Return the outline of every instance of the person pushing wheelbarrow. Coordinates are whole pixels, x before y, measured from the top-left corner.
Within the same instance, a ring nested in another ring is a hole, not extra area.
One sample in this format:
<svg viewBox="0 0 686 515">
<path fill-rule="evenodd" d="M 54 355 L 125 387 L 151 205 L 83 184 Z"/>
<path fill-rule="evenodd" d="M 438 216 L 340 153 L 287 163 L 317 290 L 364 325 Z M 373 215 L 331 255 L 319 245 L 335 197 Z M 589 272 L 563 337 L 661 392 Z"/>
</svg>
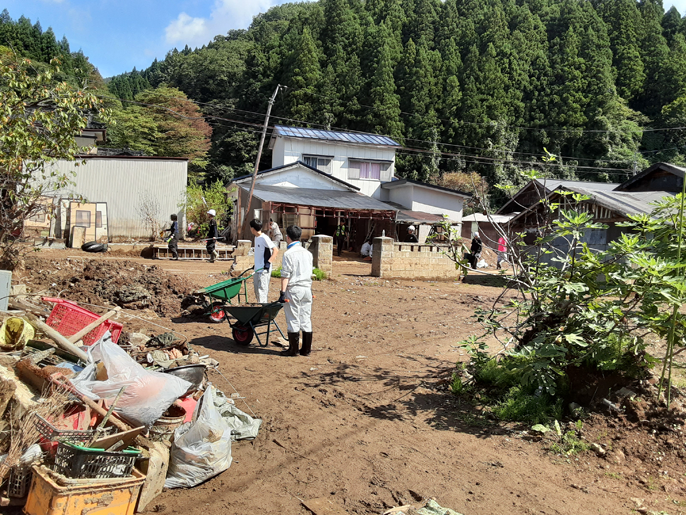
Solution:
<svg viewBox="0 0 686 515">
<path fill-rule="evenodd" d="M 278 302 L 285 303 L 284 309 L 287 325 L 289 348 L 280 354 L 284 356 L 295 356 L 299 353 L 303 356 L 308 356 L 311 351 L 313 333 L 311 322 L 312 294 L 311 288 L 312 284 L 313 260 L 312 254 L 301 245 L 300 238 L 303 231 L 298 226 L 292 225 L 286 229 L 288 247 L 283 256 L 281 272 L 281 290 Z M 299 348 L 299 334 L 302 330 L 302 348 Z"/>
</svg>

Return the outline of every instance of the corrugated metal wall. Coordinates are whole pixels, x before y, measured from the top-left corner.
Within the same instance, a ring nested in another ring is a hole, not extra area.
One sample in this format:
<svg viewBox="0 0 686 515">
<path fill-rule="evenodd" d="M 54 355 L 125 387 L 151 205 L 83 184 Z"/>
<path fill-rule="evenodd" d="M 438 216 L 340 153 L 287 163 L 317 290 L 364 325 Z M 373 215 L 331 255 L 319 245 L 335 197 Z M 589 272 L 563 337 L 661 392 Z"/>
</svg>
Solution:
<svg viewBox="0 0 686 515">
<path fill-rule="evenodd" d="M 150 236 L 143 223 L 137 209 L 143 196 L 150 194 L 156 198 L 159 204 L 159 223 L 168 223 L 171 213 L 177 213 L 181 228 L 185 227 L 185 218 L 183 209 L 179 205 L 183 202 L 187 181 L 187 160 L 146 159 L 128 159 L 112 157 L 87 159 L 85 164 L 78 166 L 69 161 L 57 161 L 52 165 L 59 173 L 67 173 L 75 184 L 55 193 L 62 197 L 82 195 L 90 202 L 107 202 L 108 212 L 109 233 L 110 239 L 125 238 L 138 238 Z"/>
</svg>

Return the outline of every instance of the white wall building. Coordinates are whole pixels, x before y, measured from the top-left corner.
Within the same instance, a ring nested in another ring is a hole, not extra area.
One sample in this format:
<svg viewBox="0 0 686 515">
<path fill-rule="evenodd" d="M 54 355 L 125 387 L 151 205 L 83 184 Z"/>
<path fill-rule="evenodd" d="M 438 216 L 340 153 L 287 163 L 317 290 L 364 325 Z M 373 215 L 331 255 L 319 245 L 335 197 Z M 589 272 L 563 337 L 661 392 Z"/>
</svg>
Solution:
<svg viewBox="0 0 686 515">
<path fill-rule="evenodd" d="M 358 188 L 361 193 L 374 198 L 381 198 L 380 184 L 393 180 L 395 168 L 395 151 L 400 145 L 390 138 L 371 134 L 358 134 L 289 127 L 276 126 L 269 145 L 272 150 L 272 169 L 299 161 L 349 183 Z"/>
<path fill-rule="evenodd" d="M 65 175 L 71 180 L 71 184 L 58 191 L 48 192 L 51 197 L 66 199 L 76 199 L 82 197 L 89 203 L 107 204 L 109 241 L 119 241 L 131 238 L 145 238 L 150 236 L 150 231 L 145 225 L 139 212 L 139 208 L 146 197 L 155 201 L 160 223 L 166 223 L 172 213 L 176 213 L 183 228 L 184 212 L 181 206 L 184 199 L 186 189 L 188 159 L 182 158 L 124 156 L 101 156 L 89 154 L 80 157 L 77 161 L 57 161 L 51 164 L 48 171 L 53 170 Z"/>
<path fill-rule="evenodd" d="M 350 248 L 356 248 L 370 235 L 383 234 L 405 241 L 408 225 L 423 225 L 418 234 L 423 237 L 446 216 L 453 223 L 459 225 L 462 219 L 463 202 L 469 195 L 448 189 L 395 177 L 395 154 L 400 145 L 389 137 L 372 134 L 341 132 L 303 128 L 276 126 L 269 144 L 272 154 L 272 168 L 259 173 L 249 216 L 267 221 L 272 218 L 281 224 L 291 223 L 296 215 L 306 234 L 322 233 L 332 235 L 339 221 L 344 221 L 351 227 Z M 236 213 L 245 213 L 252 175 L 235 178 Z M 328 190 L 340 190 L 340 194 L 333 196 L 323 193 Z"/>
</svg>

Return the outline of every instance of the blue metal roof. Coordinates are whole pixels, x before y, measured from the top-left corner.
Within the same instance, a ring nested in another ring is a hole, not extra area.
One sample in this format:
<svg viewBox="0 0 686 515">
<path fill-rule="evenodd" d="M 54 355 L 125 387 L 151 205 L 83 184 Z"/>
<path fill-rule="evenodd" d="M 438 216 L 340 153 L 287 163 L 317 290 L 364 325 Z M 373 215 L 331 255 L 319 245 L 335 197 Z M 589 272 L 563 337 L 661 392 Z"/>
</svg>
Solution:
<svg viewBox="0 0 686 515">
<path fill-rule="evenodd" d="M 350 143 L 399 147 L 399 143 L 386 136 L 364 133 L 337 132 L 325 130 L 295 127 L 280 126 L 276 124 L 275 131 L 278 135 L 300 138 L 323 140 Z"/>
</svg>

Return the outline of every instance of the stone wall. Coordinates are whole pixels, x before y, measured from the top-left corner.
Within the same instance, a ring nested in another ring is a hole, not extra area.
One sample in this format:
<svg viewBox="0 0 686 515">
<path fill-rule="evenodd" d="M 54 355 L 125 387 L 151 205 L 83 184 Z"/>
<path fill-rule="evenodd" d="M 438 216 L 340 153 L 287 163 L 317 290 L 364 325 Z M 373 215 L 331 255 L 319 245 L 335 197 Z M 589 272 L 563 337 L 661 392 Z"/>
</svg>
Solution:
<svg viewBox="0 0 686 515">
<path fill-rule="evenodd" d="M 316 235 L 311 237 L 311 243 L 308 249 L 313 255 L 313 266 L 320 269 L 330 277 L 332 273 L 333 241 L 333 237 L 325 235 Z"/>
<path fill-rule="evenodd" d="M 392 238 L 384 237 L 376 237 L 373 242 L 372 269 L 371 276 L 390 278 L 458 278 L 460 274 L 453 261 L 443 254 L 440 248 L 432 245 L 425 245 L 406 243 L 396 243 Z"/>
</svg>

